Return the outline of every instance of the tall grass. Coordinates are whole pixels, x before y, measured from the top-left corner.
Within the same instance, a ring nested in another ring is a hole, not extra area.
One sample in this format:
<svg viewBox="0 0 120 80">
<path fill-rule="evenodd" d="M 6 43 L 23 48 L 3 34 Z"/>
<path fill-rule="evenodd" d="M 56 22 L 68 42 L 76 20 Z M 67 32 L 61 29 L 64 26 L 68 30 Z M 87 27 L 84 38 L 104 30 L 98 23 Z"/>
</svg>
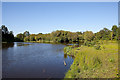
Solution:
<svg viewBox="0 0 120 80">
<path fill-rule="evenodd" d="M 73 55 L 74 53 L 75 58 L 73 63 L 68 71 L 65 76 L 65 78 L 113 78 L 118 77 L 118 46 L 117 42 L 111 42 L 107 41 L 109 42 L 104 42 L 100 43 L 100 48 L 102 49 L 98 50 L 94 47 L 82 46 L 83 47 L 74 48 L 69 51 L 69 54 L 71 51 Z"/>
</svg>

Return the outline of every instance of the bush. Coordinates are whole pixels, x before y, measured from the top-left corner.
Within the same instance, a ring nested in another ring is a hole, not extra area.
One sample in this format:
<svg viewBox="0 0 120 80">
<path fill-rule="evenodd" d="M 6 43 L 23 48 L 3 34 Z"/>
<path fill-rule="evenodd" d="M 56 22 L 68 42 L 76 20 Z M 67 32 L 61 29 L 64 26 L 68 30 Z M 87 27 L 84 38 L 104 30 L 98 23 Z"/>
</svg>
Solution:
<svg viewBox="0 0 120 80">
<path fill-rule="evenodd" d="M 84 45 L 89 47 L 92 46 L 93 46 L 97 43 L 94 41 L 90 41 L 92 42 L 88 41 L 86 41 L 85 40 Z"/>
<path fill-rule="evenodd" d="M 70 55 L 72 50 L 72 47 L 70 46 L 68 46 L 64 48 L 64 53 Z"/>
<path fill-rule="evenodd" d="M 95 49 L 97 50 L 101 50 L 101 46 L 99 45 L 94 45 Z"/>
<path fill-rule="evenodd" d="M 98 66 L 101 66 L 101 62 L 102 63 L 100 59 L 97 57 L 94 59 L 93 58 L 94 62 L 93 60 L 94 66 L 94 68 Z"/>
</svg>

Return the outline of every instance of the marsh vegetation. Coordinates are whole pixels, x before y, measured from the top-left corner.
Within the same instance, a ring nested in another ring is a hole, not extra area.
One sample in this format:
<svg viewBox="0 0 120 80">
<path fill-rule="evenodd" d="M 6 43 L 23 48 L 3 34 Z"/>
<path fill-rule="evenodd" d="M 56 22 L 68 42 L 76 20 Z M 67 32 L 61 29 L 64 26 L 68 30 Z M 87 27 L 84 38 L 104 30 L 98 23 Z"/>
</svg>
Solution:
<svg viewBox="0 0 120 80">
<path fill-rule="evenodd" d="M 65 54 L 72 55 L 74 55 L 75 58 L 73 63 L 68 71 L 65 76 L 65 78 L 117 78 L 118 76 L 118 72 L 119 74 L 118 69 L 118 43 L 115 41 L 99 41 L 99 43 L 93 46 L 87 46 L 83 45 L 80 47 L 76 47 L 68 46 L 64 48 L 64 50 Z"/>
</svg>

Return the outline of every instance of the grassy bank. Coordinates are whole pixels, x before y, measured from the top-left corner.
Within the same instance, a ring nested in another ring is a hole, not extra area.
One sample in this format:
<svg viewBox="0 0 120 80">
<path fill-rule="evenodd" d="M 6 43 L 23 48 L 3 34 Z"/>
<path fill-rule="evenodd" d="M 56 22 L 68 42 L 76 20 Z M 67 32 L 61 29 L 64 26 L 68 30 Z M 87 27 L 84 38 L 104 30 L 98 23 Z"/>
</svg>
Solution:
<svg viewBox="0 0 120 80">
<path fill-rule="evenodd" d="M 118 77 L 118 43 L 115 41 L 99 41 L 99 47 L 98 44 L 95 45 L 91 47 L 86 46 L 76 47 L 71 46 L 67 47 L 64 48 L 64 50 L 65 54 L 72 55 L 74 55 L 75 58 L 73 63 L 68 71 L 65 76 L 65 78 L 113 78 Z"/>
</svg>

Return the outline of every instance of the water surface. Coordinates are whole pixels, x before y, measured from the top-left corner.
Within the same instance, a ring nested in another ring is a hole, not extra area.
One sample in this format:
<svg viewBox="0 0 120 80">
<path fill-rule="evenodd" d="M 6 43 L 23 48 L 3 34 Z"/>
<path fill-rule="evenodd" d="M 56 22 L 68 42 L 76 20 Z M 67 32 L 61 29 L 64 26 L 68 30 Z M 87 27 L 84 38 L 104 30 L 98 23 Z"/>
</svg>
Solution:
<svg viewBox="0 0 120 80">
<path fill-rule="evenodd" d="M 4 42 L 2 51 L 3 63 L 3 78 L 62 78 L 66 75 L 65 74 L 70 67 L 73 61 L 72 57 L 64 55 L 63 47 L 64 49 L 65 45 L 61 44 L 58 44 L 34 43 L 16 42 L 14 43 L 5 43 Z M 64 65 L 64 60 L 67 64 L 67 66 Z"/>
</svg>

